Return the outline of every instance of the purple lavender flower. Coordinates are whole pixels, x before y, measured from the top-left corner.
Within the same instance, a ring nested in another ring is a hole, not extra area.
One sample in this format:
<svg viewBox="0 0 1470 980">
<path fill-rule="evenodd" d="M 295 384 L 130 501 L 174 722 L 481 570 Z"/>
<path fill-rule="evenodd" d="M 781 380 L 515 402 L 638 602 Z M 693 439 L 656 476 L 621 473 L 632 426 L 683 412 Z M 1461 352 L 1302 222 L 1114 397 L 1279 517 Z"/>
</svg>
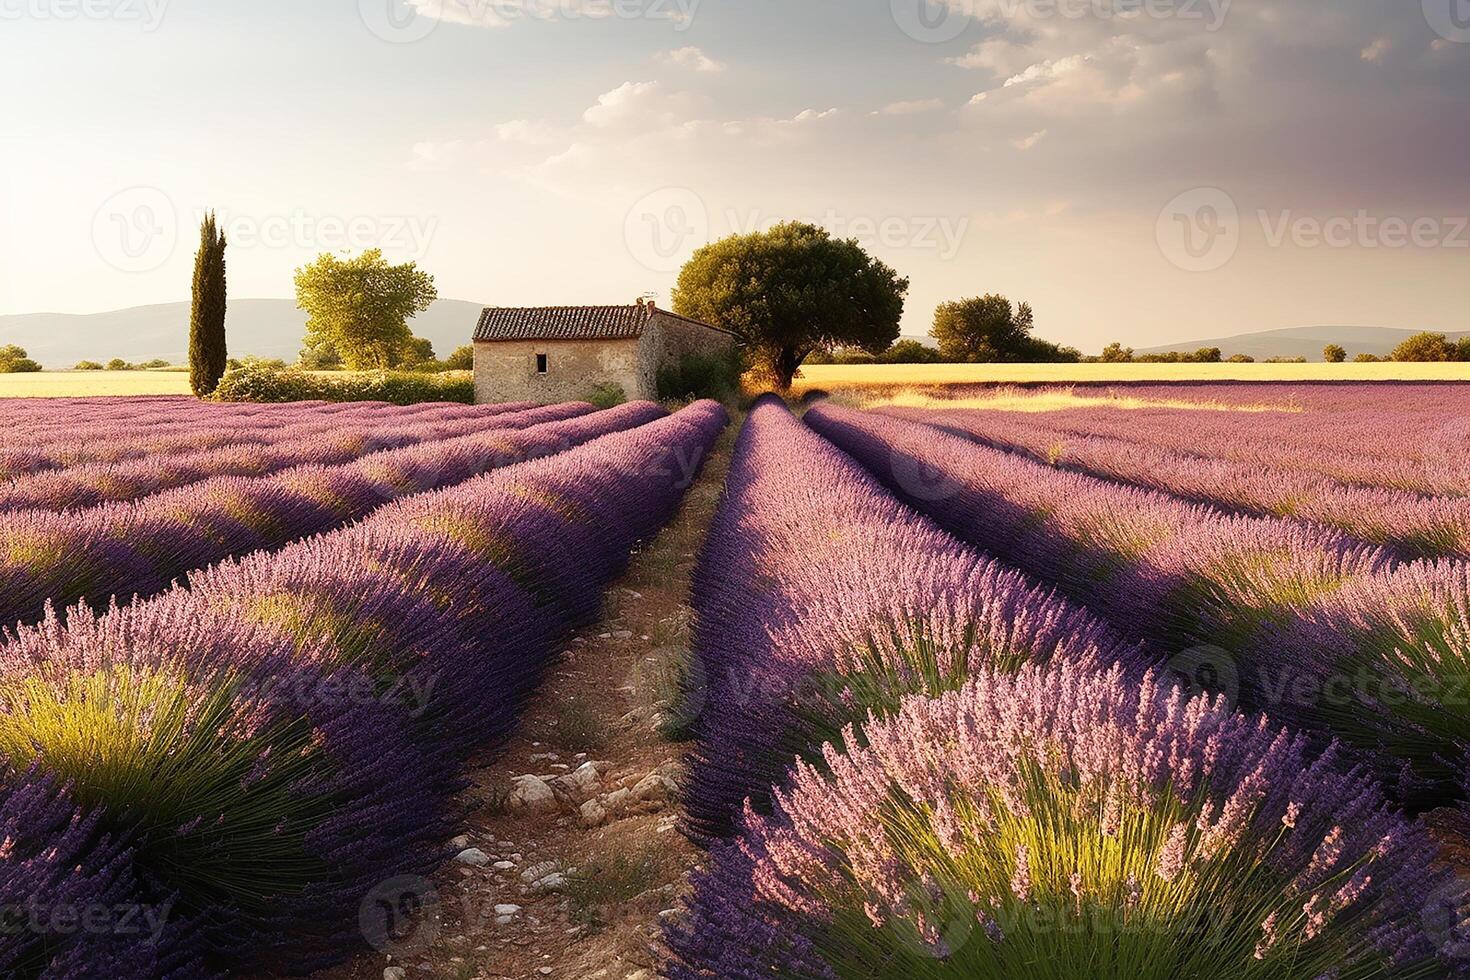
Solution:
<svg viewBox="0 0 1470 980">
<path fill-rule="evenodd" d="M 688 926 L 669 929 L 673 979 L 724 976 L 955 977 L 1275 977 L 1436 975 L 1449 968 L 1421 924 L 1420 913 L 1448 880 L 1426 831 L 1389 809 L 1373 780 L 1344 766 L 1333 749 L 1314 756 L 1308 742 L 1204 697 L 1187 701 L 1177 688 L 1059 660 L 1048 666 L 1026 665 L 1016 675 L 984 671 L 958 692 L 909 698 L 892 718 L 874 718 L 825 751 L 820 767 L 800 761 L 771 818 L 748 812 L 741 837 L 711 853 L 709 869 L 696 879 Z M 941 841 L 930 821 L 941 806 L 958 812 L 964 847 Z M 1105 833 L 1106 800 L 1121 796 L 1121 829 Z M 942 948 L 922 939 L 938 931 Z"/>
<path fill-rule="evenodd" d="M 1103 662 L 1144 660 L 1145 655 L 1087 613 L 967 547 L 900 504 L 856 464 L 794 419 L 777 399 L 763 399 L 753 407 L 737 444 L 721 508 L 715 517 L 693 583 L 696 665 L 685 699 L 698 719 L 686 807 L 689 831 L 705 841 L 727 835 L 748 796 L 762 806 L 795 752 L 812 746 L 848 718 L 914 690 L 937 690 L 959 683 L 969 671 L 987 663 L 1008 666 L 1066 651 Z"/>
</svg>

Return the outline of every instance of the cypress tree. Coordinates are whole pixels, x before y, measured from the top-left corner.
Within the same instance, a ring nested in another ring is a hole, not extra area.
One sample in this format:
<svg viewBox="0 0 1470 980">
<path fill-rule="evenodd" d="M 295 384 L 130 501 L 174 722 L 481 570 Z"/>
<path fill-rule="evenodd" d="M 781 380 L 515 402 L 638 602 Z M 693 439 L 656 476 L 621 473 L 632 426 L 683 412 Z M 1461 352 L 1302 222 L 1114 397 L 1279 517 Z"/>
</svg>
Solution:
<svg viewBox="0 0 1470 980">
<path fill-rule="evenodd" d="M 201 224 L 201 240 L 194 266 L 189 351 L 191 387 L 195 394 L 202 397 L 213 393 L 225 371 L 227 363 L 225 324 L 226 311 L 225 236 L 217 230 L 215 214 L 210 211 Z"/>
</svg>

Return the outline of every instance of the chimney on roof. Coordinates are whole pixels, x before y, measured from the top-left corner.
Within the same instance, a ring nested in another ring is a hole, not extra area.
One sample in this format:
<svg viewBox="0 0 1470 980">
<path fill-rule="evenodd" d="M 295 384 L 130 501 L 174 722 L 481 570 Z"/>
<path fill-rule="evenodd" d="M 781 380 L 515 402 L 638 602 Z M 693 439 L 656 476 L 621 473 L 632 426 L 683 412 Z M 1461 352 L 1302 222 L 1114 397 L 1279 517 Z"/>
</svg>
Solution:
<svg viewBox="0 0 1470 980">
<path fill-rule="evenodd" d="M 640 309 L 644 309 L 644 298 L 640 295 L 636 301 L 636 306 Z"/>
</svg>

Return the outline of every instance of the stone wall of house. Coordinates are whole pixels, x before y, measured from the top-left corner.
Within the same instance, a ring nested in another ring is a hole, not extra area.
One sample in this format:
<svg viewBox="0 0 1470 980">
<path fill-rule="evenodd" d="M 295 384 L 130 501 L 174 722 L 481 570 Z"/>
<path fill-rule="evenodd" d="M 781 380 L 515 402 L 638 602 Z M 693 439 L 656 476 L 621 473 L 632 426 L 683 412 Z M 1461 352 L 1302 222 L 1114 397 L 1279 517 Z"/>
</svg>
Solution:
<svg viewBox="0 0 1470 980">
<path fill-rule="evenodd" d="M 645 372 L 640 365 L 639 339 L 588 341 L 483 341 L 474 343 L 475 400 L 481 404 L 512 401 L 560 402 L 585 398 L 596 385 L 606 383 L 620 384 L 630 399 L 653 397 L 651 374 L 645 387 Z M 546 354 L 549 370 L 544 375 L 537 372 L 537 354 Z"/>
<path fill-rule="evenodd" d="M 691 354 L 706 356 L 733 348 L 737 342 L 733 335 L 659 311 L 649 322 L 640 341 L 639 359 L 642 382 L 649 392 L 656 392 L 656 375 L 659 364 L 675 362 Z"/>
</svg>

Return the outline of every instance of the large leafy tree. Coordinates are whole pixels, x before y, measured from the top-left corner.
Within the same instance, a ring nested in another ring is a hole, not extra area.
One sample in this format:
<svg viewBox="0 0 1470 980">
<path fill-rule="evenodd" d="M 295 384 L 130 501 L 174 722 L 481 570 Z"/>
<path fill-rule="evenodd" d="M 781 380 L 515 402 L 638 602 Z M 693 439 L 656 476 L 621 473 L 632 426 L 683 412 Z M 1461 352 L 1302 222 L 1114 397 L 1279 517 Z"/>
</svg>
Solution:
<svg viewBox="0 0 1470 980">
<path fill-rule="evenodd" d="M 677 313 L 733 331 L 741 338 L 750 364 L 763 382 L 785 391 L 807 355 L 841 346 L 882 354 L 897 338 L 909 282 L 889 266 L 867 254 L 857 241 L 834 239 L 825 229 L 809 224 L 790 221 L 763 232 L 733 236 L 699 249 L 681 272 L 673 299 Z"/>
<path fill-rule="evenodd" d="M 1081 352 L 1032 336 L 1034 317 L 1030 304 L 1022 302 L 1014 306 L 1006 297 L 996 294 L 941 304 L 936 310 L 932 334 L 938 342 L 940 354 L 946 361 L 968 363 L 1038 363 L 1077 362 Z"/>
<path fill-rule="evenodd" d="M 943 357 L 950 362 L 995 362 L 1020 360 L 1033 323 L 1032 309 L 1025 302 L 1015 309 L 1009 299 L 997 294 L 988 294 L 984 296 L 943 303 L 936 309 L 932 331 Z"/>
<path fill-rule="evenodd" d="M 1342 346 L 1335 344 L 1329 344 L 1324 347 L 1323 351 L 1324 361 L 1330 363 L 1343 363 L 1346 358 L 1346 351 Z"/>
<path fill-rule="evenodd" d="M 414 262 L 392 265 L 383 258 L 381 250 L 372 249 L 353 259 L 342 260 L 331 254 L 322 254 L 315 262 L 296 271 L 295 278 L 298 306 L 308 313 L 306 345 L 309 349 L 329 345 L 339 353 L 346 368 L 353 370 L 384 370 L 413 359 L 420 353 L 406 321 L 427 309 L 438 296 L 432 276 L 418 269 Z"/>
<path fill-rule="evenodd" d="M 225 257 L 226 239 L 217 227 L 215 215 L 211 211 L 202 222 L 193 275 L 189 347 L 190 381 L 193 392 L 199 397 L 213 393 L 226 369 L 228 359 L 225 326 L 227 298 Z"/>
<path fill-rule="evenodd" d="M 1421 332 L 1410 337 L 1395 347 L 1390 356 L 1393 361 L 1404 361 L 1435 362 L 1455 360 L 1458 353 L 1456 345 L 1448 341 L 1447 336 L 1441 333 Z"/>
</svg>

